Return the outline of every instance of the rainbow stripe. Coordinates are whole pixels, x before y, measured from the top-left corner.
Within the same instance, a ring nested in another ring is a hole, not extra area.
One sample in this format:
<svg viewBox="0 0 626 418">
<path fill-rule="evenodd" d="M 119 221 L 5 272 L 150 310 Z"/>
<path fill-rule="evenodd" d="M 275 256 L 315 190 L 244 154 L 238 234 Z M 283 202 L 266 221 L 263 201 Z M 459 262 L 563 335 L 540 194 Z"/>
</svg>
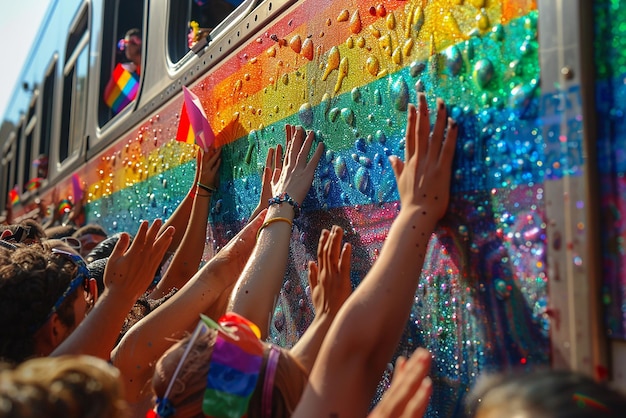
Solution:
<svg viewBox="0 0 626 418">
<path fill-rule="evenodd" d="M 13 206 L 17 205 L 20 201 L 19 194 L 16 186 L 15 188 L 10 190 L 9 193 L 9 200 L 12 206 Z"/>
<path fill-rule="evenodd" d="M 238 418 L 247 414 L 248 405 L 256 386 L 263 359 L 263 346 L 256 333 L 257 327 L 245 318 L 233 313 L 229 313 L 220 318 L 219 323 L 221 327 L 217 337 L 212 356 L 203 401 L 203 411 L 206 416 L 217 418 Z"/>
<path fill-rule="evenodd" d="M 105 103 L 117 114 L 126 106 L 135 99 L 139 85 L 139 75 L 135 72 L 128 71 L 122 63 L 118 63 L 113 72 L 111 81 L 105 90 L 104 97 Z"/>
</svg>

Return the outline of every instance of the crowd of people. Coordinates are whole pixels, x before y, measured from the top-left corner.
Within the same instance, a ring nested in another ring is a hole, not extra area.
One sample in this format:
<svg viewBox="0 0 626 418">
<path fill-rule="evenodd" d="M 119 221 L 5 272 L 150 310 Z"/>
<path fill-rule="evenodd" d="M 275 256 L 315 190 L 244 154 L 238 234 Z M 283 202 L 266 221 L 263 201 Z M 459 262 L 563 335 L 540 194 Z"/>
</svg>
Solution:
<svg viewBox="0 0 626 418">
<path fill-rule="evenodd" d="M 376 262 L 353 292 L 350 283 L 351 245 L 343 242 L 344 230 L 333 224 L 320 232 L 316 259 L 309 262 L 308 275 L 315 318 L 296 344 L 289 349 L 268 343 L 269 321 L 285 275 L 294 218 L 298 216 L 325 147 L 320 141 L 314 149 L 314 133 L 297 126 L 285 126 L 286 144 L 268 149 L 259 203 L 246 225 L 211 259 L 201 264 L 212 194 L 217 190 L 221 160 L 220 150 L 198 151 L 195 178 L 186 196 L 168 220 L 143 221 L 134 235 L 126 232 L 109 236 L 100 225 L 47 225 L 29 219 L 3 226 L 0 245 L 0 417 L 258 417 L 420 417 L 426 412 L 433 385 L 430 376 L 431 353 L 422 348 L 397 360 L 391 386 L 373 409 L 369 408 L 378 383 L 399 342 L 412 305 L 430 236 L 447 209 L 458 125 L 447 116 L 445 102 L 438 100 L 433 129 L 425 97 L 419 92 L 417 105 L 408 106 L 404 157 L 389 156 L 402 205 Z M 567 417 L 620 416 L 626 405 L 626 399 L 616 391 L 576 372 L 547 370 L 516 375 L 504 374 L 482 377 L 467 398 L 467 415 L 481 418 L 506 416 Z"/>
</svg>

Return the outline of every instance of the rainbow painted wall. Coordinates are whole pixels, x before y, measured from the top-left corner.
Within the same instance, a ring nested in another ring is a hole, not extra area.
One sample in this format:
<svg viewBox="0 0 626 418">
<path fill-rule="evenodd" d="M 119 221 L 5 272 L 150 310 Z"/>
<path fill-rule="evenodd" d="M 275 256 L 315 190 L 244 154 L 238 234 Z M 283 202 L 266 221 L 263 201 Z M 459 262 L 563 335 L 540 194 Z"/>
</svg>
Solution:
<svg viewBox="0 0 626 418">
<path fill-rule="evenodd" d="M 425 91 L 432 106 L 437 96 L 445 98 L 450 113 L 461 125 L 455 160 L 450 210 L 431 240 L 427 265 L 421 275 L 412 313 L 397 354 L 409 354 L 418 346 L 427 346 L 434 355 L 433 377 L 435 388 L 429 416 L 457 416 L 462 408 L 460 400 L 480 372 L 517 366 L 530 367 L 549 363 L 547 297 L 545 216 L 542 184 L 547 176 L 558 175 L 558 166 L 545 164 L 544 143 L 539 127 L 539 76 L 536 2 L 529 0 L 418 0 L 406 1 L 304 0 L 191 87 L 200 98 L 224 150 L 219 191 L 213 200 L 206 249 L 207 258 L 236 233 L 258 202 L 261 169 L 268 147 L 284 142 L 284 123 L 299 124 L 316 132 L 316 140 L 325 142 L 326 154 L 318 168 L 311 191 L 304 202 L 304 214 L 295 222 L 288 270 L 272 323 L 271 339 L 283 345 L 292 345 L 312 319 L 313 312 L 307 285 L 306 264 L 315 254 L 320 230 L 335 223 L 343 226 L 353 247 L 352 280 L 357 285 L 375 261 L 399 205 L 393 173 L 386 157 L 391 154 L 403 155 L 407 103 L 416 101 L 416 90 Z M 194 146 L 174 142 L 182 97 L 150 117 L 145 123 L 78 174 L 89 187 L 88 216 L 113 232 L 136 229 L 139 220 L 170 216 L 190 186 L 195 172 Z M 390 367 L 381 380 L 377 398 L 389 384 Z"/>
</svg>

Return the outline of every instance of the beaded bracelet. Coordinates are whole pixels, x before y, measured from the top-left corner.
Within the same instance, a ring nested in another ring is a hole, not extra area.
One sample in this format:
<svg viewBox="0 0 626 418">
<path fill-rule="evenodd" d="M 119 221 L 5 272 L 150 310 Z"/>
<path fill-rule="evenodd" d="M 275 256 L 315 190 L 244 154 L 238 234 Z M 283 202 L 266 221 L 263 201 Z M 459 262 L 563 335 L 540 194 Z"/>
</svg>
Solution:
<svg viewBox="0 0 626 418">
<path fill-rule="evenodd" d="M 271 224 L 275 222 L 285 222 L 289 224 L 291 228 L 293 224 L 291 220 L 287 218 L 281 217 L 275 217 L 267 220 L 263 223 L 257 232 L 256 238 L 257 242 L 261 231 L 266 227 Z"/>
<path fill-rule="evenodd" d="M 287 203 L 293 207 L 294 213 L 294 218 L 297 218 L 300 214 L 300 205 L 285 192 L 281 194 L 272 198 L 268 202 L 268 206 L 271 206 L 275 204 Z"/>
<path fill-rule="evenodd" d="M 206 191 L 210 193 L 216 192 L 217 190 L 215 187 L 202 184 L 199 180 L 196 184 L 197 186 Z"/>
</svg>

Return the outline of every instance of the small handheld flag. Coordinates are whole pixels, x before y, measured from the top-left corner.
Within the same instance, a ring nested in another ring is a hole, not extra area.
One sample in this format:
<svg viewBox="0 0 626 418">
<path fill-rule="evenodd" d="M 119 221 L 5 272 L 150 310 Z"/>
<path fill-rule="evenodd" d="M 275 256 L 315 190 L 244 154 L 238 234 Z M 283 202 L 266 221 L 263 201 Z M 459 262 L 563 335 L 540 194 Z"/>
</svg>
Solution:
<svg viewBox="0 0 626 418">
<path fill-rule="evenodd" d="M 12 206 L 14 206 L 20 202 L 20 200 L 18 190 L 16 185 L 14 188 L 9 191 L 9 202 L 10 200 Z"/>
<path fill-rule="evenodd" d="M 177 141 L 189 143 L 194 143 L 201 147 L 206 151 L 212 146 L 215 138 L 213 131 L 209 123 L 199 98 L 192 92 L 187 87 L 183 86 L 184 100 L 178 130 L 176 136 Z"/>
<path fill-rule="evenodd" d="M 139 86 L 139 75 L 133 71 L 129 71 L 128 64 L 118 63 L 113 72 L 111 80 L 107 85 L 104 92 L 104 102 L 112 109 L 115 114 L 119 113 L 122 109 L 135 99 Z"/>
</svg>

